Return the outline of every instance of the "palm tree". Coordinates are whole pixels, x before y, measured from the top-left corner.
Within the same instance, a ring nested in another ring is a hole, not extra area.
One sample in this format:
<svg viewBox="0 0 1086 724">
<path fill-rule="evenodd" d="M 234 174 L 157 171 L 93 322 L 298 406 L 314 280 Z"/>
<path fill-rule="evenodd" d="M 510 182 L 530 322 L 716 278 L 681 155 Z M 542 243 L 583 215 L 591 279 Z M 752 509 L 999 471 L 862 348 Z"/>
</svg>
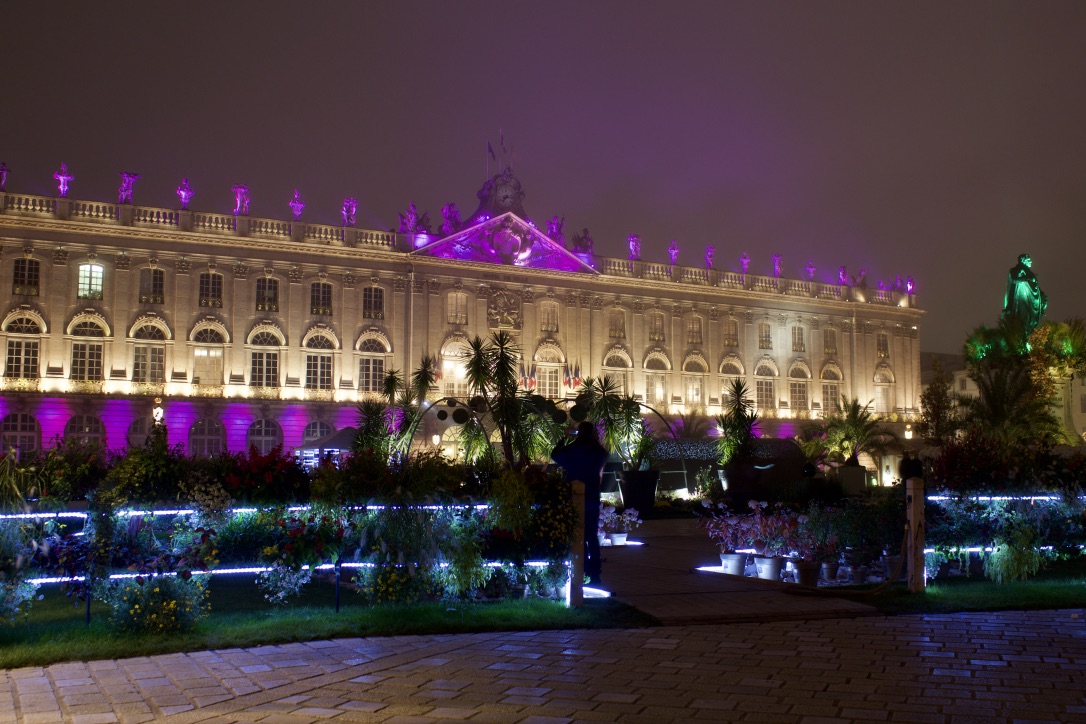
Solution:
<svg viewBox="0 0 1086 724">
<path fill-rule="evenodd" d="M 748 386 L 743 380 L 736 378 L 731 383 L 724 395 L 725 412 L 718 417 L 717 421 L 720 437 L 717 443 L 722 465 L 727 465 L 734 460 L 751 455 L 753 442 L 757 435 L 758 417 Z"/>
<path fill-rule="evenodd" d="M 958 401 L 963 411 L 963 422 L 970 434 L 987 438 L 1006 445 L 1063 441 L 1065 436 L 1062 426 L 1051 410 L 1047 396 L 1040 394 L 1027 366 L 984 366 L 972 373 L 978 392 L 977 396 L 959 396 Z"/>
<path fill-rule="evenodd" d="M 577 403 L 584 411 L 586 419 L 591 420 L 602 428 L 603 438 L 602 443 L 606 448 L 620 457 L 628 470 L 639 470 L 643 464 L 651 459 L 655 441 L 641 414 L 642 405 L 630 395 L 624 395 L 616 381 L 608 375 L 600 378 L 586 378 L 582 390 L 578 395 Z"/>
<path fill-rule="evenodd" d="M 872 401 L 862 406 L 856 397 L 839 403 L 837 408 L 824 422 L 827 443 L 830 449 L 841 454 L 845 459 L 845 465 L 855 466 L 859 464 L 858 459 L 861 453 L 881 454 L 887 445 L 897 439 L 894 434 L 882 428 L 871 410 Z"/>
</svg>

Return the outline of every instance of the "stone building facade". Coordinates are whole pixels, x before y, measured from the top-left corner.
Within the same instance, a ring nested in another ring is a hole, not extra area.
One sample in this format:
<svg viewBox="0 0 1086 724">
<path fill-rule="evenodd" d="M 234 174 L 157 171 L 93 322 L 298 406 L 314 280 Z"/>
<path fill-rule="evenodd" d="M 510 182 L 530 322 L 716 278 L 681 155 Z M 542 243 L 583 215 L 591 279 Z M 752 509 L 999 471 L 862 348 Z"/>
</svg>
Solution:
<svg viewBox="0 0 1086 724">
<path fill-rule="evenodd" d="M 357 229 L 345 203 L 342 226 L 250 217 L 245 202 L 233 216 L 182 209 L 153 208 L 123 203 L 94 202 L 0 191 L 0 348 L 5 350 L 0 425 L 3 446 L 29 449 L 66 437 L 104 440 L 111 449 L 144 439 L 156 400 L 160 400 L 171 441 L 195 453 L 274 447 L 296 448 L 355 422 L 357 401 L 378 391 L 385 370 L 412 371 L 425 353 L 437 357 L 440 382 L 434 396 L 465 394 L 460 356 L 469 338 L 504 328 L 514 334 L 523 352 L 523 383 L 545 397 L 570 398 L 583 378 L 608 374 L 648 405 L 673 412 L 698 408 L 717 414 L 725 386 L 736 376 L 747 381 L 770 433 L 789 435 L 796 420 L 818 416 L 847 396 L 871 401 L 879 414 L 904 420 L 919 411 L 919 311 L 911 288 L 873 290 L 845 279 L 838 285 L 708 268 L 643 262 L 632 238 L 630 259 L 598 257 L 585 233 L 567 250 L 559 223 L 542 232 L 530 221 L 522 206 L 524 191 L 510 170 L 491 178 L 479 193 L 479 209 L 463 222 L 447 207 L 442 232 L 433 233 L 413 209 L 401 216 L 401 232 Z M 435 415 L 424 434 L 441 434 Z"/>
</svg>

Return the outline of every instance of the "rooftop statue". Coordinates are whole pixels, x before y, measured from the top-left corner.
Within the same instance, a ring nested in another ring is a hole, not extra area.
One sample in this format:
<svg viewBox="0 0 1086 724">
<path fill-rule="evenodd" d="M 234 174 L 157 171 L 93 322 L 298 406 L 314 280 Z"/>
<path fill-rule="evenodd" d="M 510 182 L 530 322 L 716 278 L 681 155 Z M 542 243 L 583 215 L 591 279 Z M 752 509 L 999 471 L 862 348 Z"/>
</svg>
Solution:
<svg viewBox="0 0 1086 724">
<path fill-rule="evenodd" d="M 399 230 L 400 233 L 430 233 L 430 224 L 427 212 L 420 216 L 414 202 L 411 202 L 408 209 L 404 212 L 399 214 L 400 223 Z"/>
<path fill-rule="evenodd" d="M 899 292 L 904 290 L 904 283 L 900 274 L 896 274 L 895 277 L 894 286 L 894 290 Z"/>
<path fill-rule="evenodd" d="M 341 212 L 343 226 L 354 226 L 356 223 L 357 208 L 358 204 L 356 199 L 352 197 L 346 197 L 343 201 Z"/>
<path fill-rule="evenodd" d="M 772 258 L 773 262 L 773 271 L 774 277 L 779 278 L 782 273 L 782 256 L 779 254 L 774 254 Z"/>
<path fill-rule="evenodd" d="M 303 202 L 298 189 L 294 189 L 293 196 L 291 200 L 288 204 L 290 208 L 292 215 L 294 221 L 299 221 L 306 204 Z"/>
<path fill-rule="evenodd" d="M 847 285 L 849 278 L 847 271 L 847 266 L 843 265 L 839 267 L 838 274 L 838 285 Z"/>
<path fill-rule="evenodd" d="M 628 237 L 629 253 L 629 260 L 634 261 L 640 261 L 641 257 L 641 245 L 640 236 L 636 235 L 631 235 Z"/>
<path fill-rule="evenodd" d="M 236 216 L 240 215 L 245 216 L 249 215 L 250 197 L 248 188 L 244 185 L 233 185 L 232 190 L 235 196 L 235 206 L 233 212 Z"/>
<path fill-rule="evenodd" d="M 66 197 L 69 189 L 70 182 L 74 180 L 74 176 L 69 172 L 65 163 L 61 163 L 60 167 L 53 177 L 58 183 L 58 193 L 59 197 Z"/>
<path fill-rule="evenodd" d="M 190 202 L 194 195 L 194 193 L 189 184 L 188 178 L 184 178 L 181 184 L 177 187 L 176 192 L 180 202 L 180 206 L 181 210 L 187 210 Z"/>
<path fill-rule="evenodd" d="M 448 235 L 460 230 L 462 223 L 459 210 L 455 203 L 448 203 L 442 209 L 442 215 L 443 221 L 441 227 L 441 231 L 443 235 Z"/>
<path fill-rule="evenodd" d="M 141 178 L 140 174 L 121 172 L 121 184 L 118 190 L 118 204 L 131 204 L 133 200 L 134 183 Z"/>
<path fill-rule="evenodd" d="M 711 245 L 706 246 L 704 260 L 706 269 L 713 269 L 713 259 L 715 251 L 715 247 Z"/>
<path fill-rule="evenodd" d="M 740 263 L 741 273 L 745 276 L 748 272 L 751 259 L 748 253 L 744 251 L 739 258 Z"/>
<path fill-rule="evenodd" d="M 805 269 L 806 274 L 809 281 L 813 281 L 817 269 L 816 268 L 811 259 L 808 259 Z"/>
<path fill-rule="evenodd" d="M 852 278 L 852 286 L 856 287 L 860 289 L 867 289 L 866 268 L 861 268 L 859 275 Z"/>
<path fill-rule="evenodd" d="M 679 252 L 679 246 L 677 240 L 672 240 L 669 245 L 668 250 L 670 265 L 676 265 Z"/>
<path fill-rule="evenodd" d="M 574 234 L 572 239 L 573 251 L 577 253 L 585 253 L 589 254 L 593 253 L 594 242 L 589 232 L 588 228 L 584 228 L 582 234 Z"/>
<path fill-rule="evenodd" d="M 1047 295 L 1041 290 L 1036 275 L 1031 271 L 1032 259 L 1028 254 L 1021 254 L 1016 265 L 1009 270 L 1002 315 L 1004 319 L 1015 318 L 1020 320 L 1027 335 L 1031 333 L 1038 325 L 1047 308 Z"/>
<path fill-rule="evenodd" d="M 5 162 L 0 162 L 0 192 L 5 191 L 6 183 L 9 170 Z"/>
<path fill-rule="evenodd" d="M 914 280 L 911 276 L 907 276 L 905 284 L 905 288 L 907 293 L 912 294 L 915 288 L 915 284 Z"/>
<path fill-rule="evenodd" d="M 564 231 L 565 219 L 563 216 L 560 220 L 556 214 L 548 223 L 548 237 L 560 244 L 565 245 Z"/>
</svg>

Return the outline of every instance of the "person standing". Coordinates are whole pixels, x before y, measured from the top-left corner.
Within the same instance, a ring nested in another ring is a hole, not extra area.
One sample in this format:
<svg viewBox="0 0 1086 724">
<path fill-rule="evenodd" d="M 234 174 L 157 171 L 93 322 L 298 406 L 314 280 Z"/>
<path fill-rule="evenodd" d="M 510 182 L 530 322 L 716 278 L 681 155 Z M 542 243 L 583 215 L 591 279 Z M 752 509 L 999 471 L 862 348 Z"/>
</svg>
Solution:
<svg viewBox="0 0 1086 724">
<path fill-rule="evenodd" d="M 584 569 L 591 585 L 600 585 L 602 570 L 598 532 L 600 501 L 602 475 L 609 453 L 599 442 L 596 428 L 591 422 L 583 421 L 576 427 L 576 439 L 568 444 L 564 441 L 555 448 L 550 457 L 564 470 L 567 481 L 580 480 L 585 485 Z"/>
</svg>

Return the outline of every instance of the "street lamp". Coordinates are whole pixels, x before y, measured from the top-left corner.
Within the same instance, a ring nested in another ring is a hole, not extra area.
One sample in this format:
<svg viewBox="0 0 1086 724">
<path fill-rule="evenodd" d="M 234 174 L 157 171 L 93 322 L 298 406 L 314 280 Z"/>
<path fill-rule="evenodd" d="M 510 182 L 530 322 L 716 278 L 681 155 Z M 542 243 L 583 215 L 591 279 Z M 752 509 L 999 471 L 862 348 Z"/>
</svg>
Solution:
<svg viewBox="0 0 1086 724">
<path fill-rule="evenodd" d="M 907 424 L 905 428 L 904 436 L 906 440 L 911 440 L 913 436 L 913 432 L 911 424 Z"/>
<path fill-rule="evenodd" d="M 155 397 L 153 402 L 152 413 L 153 425 L 158 426 L 164 425 L 164 409 L 162 405 L 162 398 Z"/>
</svg>

